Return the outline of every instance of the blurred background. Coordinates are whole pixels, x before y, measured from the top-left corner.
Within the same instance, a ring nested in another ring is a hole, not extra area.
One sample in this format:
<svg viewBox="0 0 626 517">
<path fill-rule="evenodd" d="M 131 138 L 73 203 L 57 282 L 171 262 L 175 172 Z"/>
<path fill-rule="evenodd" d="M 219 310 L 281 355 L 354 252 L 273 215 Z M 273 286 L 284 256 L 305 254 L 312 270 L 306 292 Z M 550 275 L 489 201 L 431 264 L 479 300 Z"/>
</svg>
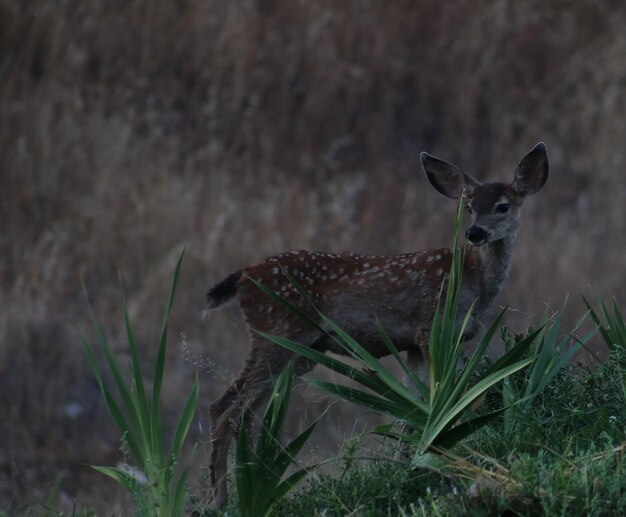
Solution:
<svg viewBox="0 0 626 517">
<path fill-rule="evenodd" d="M 126 343 L 120 306 L 121 280 L 145 359 L 153 360 L 175 257 L 188 246 L 171 324 L 164 415 L 176 417 L 197 371 L 201 377 L 201 405 L 191 438 L 201 441 L 193 463 L 192 490 L 202 493 L 202 467 L 209 459 L 207 407 L 242 368 L 248 344 L 236 306 L 204 319 L 205 290 L 231 272 L 288 248 L 391 254 L 450 244 L 455 205 L 430 189 L 417 158 L 423 149 L 458 165 L 481 180 L 508 180 L 520 158 L 539 140 L 547 142 L 552 172 L 545 190 L 527 202 L 510 278 L 495 307 L 510 304 L 507 324 L 519 332 L 539 323 L 545 311 L 558 311 L 570 292 L 565 318 L 570 328 L 583 312 L 580 291 L 624 302 L 626 193 L 625 154 L 626 6 L 617 0 L 543 1 L 479 0 L 472 2 L 349 0 L 133 0 L 0 0 L 0 509 L 48 499 L 57 508 L 91 508 L 123 514 L 129 502 L 113 482 L 89 469 L 88 464 L 116 464 L 121 458 L 118 433 L 110 423 L 81 345 L 81 327 L 92 336 L 81 279 L 107 336 L 124 361 Z M 310 456 L 331 457 L 360 425 L 354 421 L 363 411 L 338 402 L 315 433 Z M 299 384 L 293 420 L 310 422 L 329 402 L 321 393 Z"/>
</svg>

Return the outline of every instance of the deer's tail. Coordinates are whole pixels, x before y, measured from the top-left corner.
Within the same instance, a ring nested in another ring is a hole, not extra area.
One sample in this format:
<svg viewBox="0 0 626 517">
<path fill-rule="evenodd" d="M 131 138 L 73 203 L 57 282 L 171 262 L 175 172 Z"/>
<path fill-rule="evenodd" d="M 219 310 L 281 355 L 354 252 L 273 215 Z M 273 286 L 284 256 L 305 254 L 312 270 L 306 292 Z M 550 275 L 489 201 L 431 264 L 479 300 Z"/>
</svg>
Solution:
<svg viewBox="0 0 626 517">
<path fill-rule="evenodd" d="M 208 308 L 211 309 L 216 308 L 228 301 L 236 295 L 239 287 L 238 283 L 242 275 L 242 271 L 240 270 L 230 275 L 210 289 L 207 293 L 207 298 Z"/>
</svg>

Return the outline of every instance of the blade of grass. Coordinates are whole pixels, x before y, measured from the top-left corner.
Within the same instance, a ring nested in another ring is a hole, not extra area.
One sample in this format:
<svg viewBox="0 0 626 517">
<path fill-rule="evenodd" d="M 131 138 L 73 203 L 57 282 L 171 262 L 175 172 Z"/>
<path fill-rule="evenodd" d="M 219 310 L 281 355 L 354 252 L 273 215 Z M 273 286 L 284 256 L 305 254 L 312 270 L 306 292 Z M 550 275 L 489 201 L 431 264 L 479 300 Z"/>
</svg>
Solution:
<svg viewBox="0 0 626 517">
<path fill-rule="evenodd" d="M 135 391 L 131 391 L 132 413 L 137 415 L 137 422 L 139 429 L 139 434 L 144 435 L 146 430 L 149 428 L 148 406 L 141 367 L 141 362 L 138 348 L 131 322 L 127 305 L 124 297 L 122 294 L 122 303 L 124 319 L 128 342 L 131 355 L 131 373 L 134 381 Z"/>
<path fill-rule="evenodd" d="M 164 462 L 162 441 L 163 437 L 160 407 L 161 400 L 160 396 L 165 364 L 165 358 L 167 343 L 168 327 L 168 323 L 175 296 L 178 281 L 182 264 L 186 250 L 184 247 L 177 260 L 169 292 L 168 299 L 163 321 L 153 379 L 152 401 L 150 442 L 152 446 L 152 453 L 154 461 L 160 465 Z"/>
</svg>

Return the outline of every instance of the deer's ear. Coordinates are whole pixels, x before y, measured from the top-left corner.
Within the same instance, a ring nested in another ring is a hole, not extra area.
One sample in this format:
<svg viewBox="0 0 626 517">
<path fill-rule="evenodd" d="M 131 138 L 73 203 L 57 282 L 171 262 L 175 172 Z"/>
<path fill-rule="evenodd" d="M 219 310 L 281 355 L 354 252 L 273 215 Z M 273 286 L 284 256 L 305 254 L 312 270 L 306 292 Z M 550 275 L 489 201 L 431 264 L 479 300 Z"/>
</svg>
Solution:
<svg viewBox="0 0 626 517">
<path fill-rule="evenodd" d="M 479 182 L 457 167 L 445 161 L 432 156 L 423 151 L 420 156 L 423 168 L 430 183 L 436 190 L 445 196 L 450 198 L 457 199 L 462 196 L 470 198 L 474 196 L 475 189 L 481 186 Z"/>
<path fill-rule="evenodd" d="M 549 165 L 546 147 L 544 143 L 540 142 L 527 154 L 522 158 L 515 171 L 515 178 L 513 184 L 513 188 L 519 195 L 524 197 L 538 192 L 545 184 L 549 175 Z"/>
</svg>

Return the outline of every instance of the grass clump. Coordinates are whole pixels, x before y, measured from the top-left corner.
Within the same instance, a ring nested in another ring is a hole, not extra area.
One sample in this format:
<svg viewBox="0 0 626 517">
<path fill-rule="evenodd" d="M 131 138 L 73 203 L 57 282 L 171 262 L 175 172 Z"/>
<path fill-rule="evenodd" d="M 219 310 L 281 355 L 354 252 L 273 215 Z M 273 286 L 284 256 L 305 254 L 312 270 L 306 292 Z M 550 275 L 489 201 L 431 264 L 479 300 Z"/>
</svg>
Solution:
<svg viewBox="0 0 626 517">
<path fill-rule="evenodd" d="M 624 515 L 626 508 L 626 470 L 624 458 L 626 451 L 626 406 L 621 389 L 626 363 L 626 356 L 612 353 L 606 364 L 593 370 L 571 363 L 557 373 L 545 390 L 523 409 L 522 416 L 509 426 L 504 418 L 493 421 L 441 456 L 441 461 L 427 469 L 413 469 L 409 462 L 392 461 L 380 455 L 380 460 L 357 463 L 341 477 L 320 475 L 293 497 L 276 507 L 277 515 L 442 515 L 447 516 L 480 515 L 566 515 L 570 516 L 605 515 Z M 530 382 L 532 370 L 523 370 L 524 379 L 517 378 L 517 382 Z"/>
<path fill-rule="evenodd" d="M 265 412 L 254 451 L 249 433 L 242 427 L 237 439 L 235 476 L 239 501 L 239 507 L 242 517 L 261 517 L 269 515 L 273 506 L 287 495 L 308 472 L 310 468 L 298 469 L 283 480 L 283 476 L 314 429 L 317 421 L 312 424 L 287 445 L 283 446 L 280 441 L 285 421 L 286 414 L 290 399 L 292 381 L 294 374 L 292 365 L 288 365 L 281 373 L 276 381 Z"/>
<path fill-rule="evenodd" d="M 626 325 L 617 302 L 614 298 L 610 310 L 603 301 L 599 301 L 603 318 L 594 310 L 586 298 L 583 295 L 583 300 L 588 309 L 593 320 L 608 349 L 612 351 L 621 350 L 626 350 Z"/>
<path fill-rule="evenodd" d="M 115 480 L 127 489 L 135 499 L 137 514 L 149 516 L 181 516 L 184 510 L 187 469 L 176 478 L 177 463 L 196 409 L 199 390 L 197 377 L 194 383 L 178 421 L 170 447 L 166 449 L 161 412 L 161 388 L 164 374 L 169 313 L 172 307 L 184 254 L 183 250 L 177 261 L 172 281 L 162 328 L 152 382 L 152 394 L 148 397 L 143 374 L 143 367 L 126 305 L 123 301 L 125 322 L 131 359 L 129 367 L 129 378 L 125 379 L 121 368 L 92 312 L 92 320 L 99 344 L 118 393 L 117 398 L 104 381 L 103 372 L 98 363 L 94 346 L 83 332 L 83 339 L 87 358 L 105 399 L 109 413 L 122 435 L 122 447 L 125 453 L 134 458 L 134 466 L 127 463 L 117 467 L 97 466 L 93 468 Z"/>
<path fill-rule="evenodd" d="M 384 460 L 371 462 L 366 468 L 356 466 L 347 471 L 344 476 L 321 475 L 307 484 L 293 497 L 284 501 L 275 508 L 276 515 L 286 516 L 291 515 L 321 515 L 334 516 L 354 514 L 361 515 L 379 515 L 396 514 L 396 511 L 422 499 L 429 493 L 447 493 L 450 489 L 450 483 L 444 478 L 413 470 L 407 464 Z"/>
</svg>

